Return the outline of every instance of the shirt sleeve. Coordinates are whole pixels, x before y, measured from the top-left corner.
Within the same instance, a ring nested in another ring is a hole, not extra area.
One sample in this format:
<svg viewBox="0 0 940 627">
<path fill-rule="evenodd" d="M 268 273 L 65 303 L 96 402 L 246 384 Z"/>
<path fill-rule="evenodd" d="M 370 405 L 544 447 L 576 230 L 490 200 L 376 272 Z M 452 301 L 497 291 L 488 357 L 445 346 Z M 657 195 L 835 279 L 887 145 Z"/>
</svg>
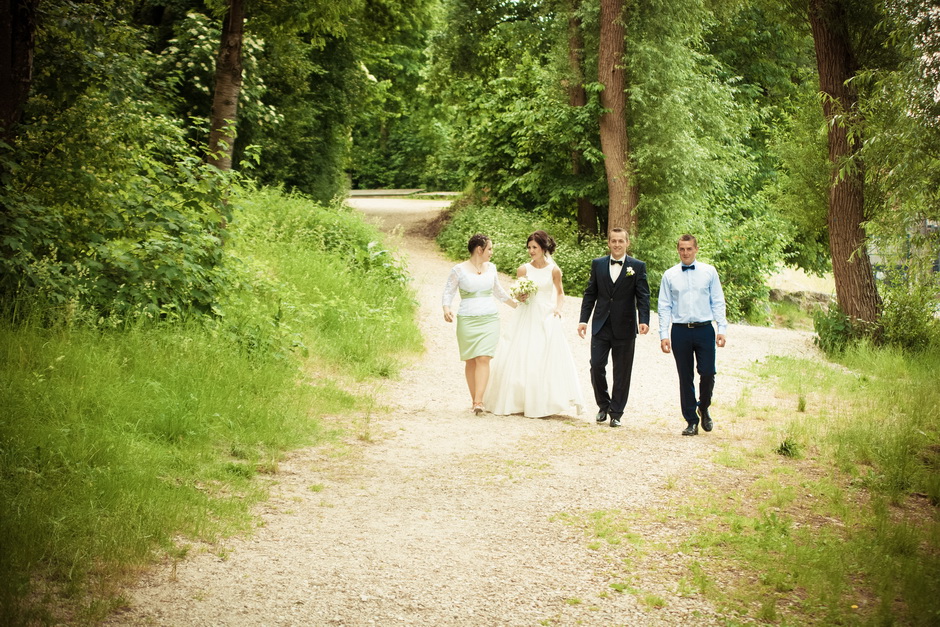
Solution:
<svg viewBox="0 0 940 627">
<path fill-rule="evenodd" d="M 671 291 L 667 272 L 663 273 L 660 285 L 658 300 L 658 311 L 660 339 L 668 339 L 670 335 L 670 331 L 672 316 L 672 312 Z"/>
<path fill-rule="evenodd" d="M 505 303 L 513 299 L 509 294 L 508 294 L 499 281 L 498 272 L 494 272 L 494 277 L 493 292 L 497 299 L 502 302 Z"/>
<path fill-rule="evenodd" d="M 444 289 L 442 299 L 442 307 L 451 307 L 455 297 L 459 288 L 459 277 L 456 265 L 449 274 Z"/>
<path fill-rule="evenodd" d="M 727 328 L 726 309 L 726 305 L 723 291 L 717 271 L 714 271 L 709 290 L 710 294 L 710 304 L 713 318 L 717 324 L 717 334 L 724 334 Z"/>
</svg>

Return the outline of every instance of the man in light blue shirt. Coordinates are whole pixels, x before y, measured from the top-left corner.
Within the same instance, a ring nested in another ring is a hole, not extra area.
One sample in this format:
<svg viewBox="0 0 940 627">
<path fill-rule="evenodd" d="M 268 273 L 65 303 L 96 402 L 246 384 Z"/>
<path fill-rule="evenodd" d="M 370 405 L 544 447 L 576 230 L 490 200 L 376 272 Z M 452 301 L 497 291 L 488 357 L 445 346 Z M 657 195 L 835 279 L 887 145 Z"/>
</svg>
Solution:
<svg viewBox="0 0 940 627">
<path fill-rule="evenodd" d="M 713 266 L 696 260 L 698 246 L 695 236 L 685 234 L 678 239 L 677 248 L 681 263 L 668 269 L 663 275 L 660 286 L 658 308 L 661 348 L 664 353 L 673 353 L 678 371 L 681 412 L 688 425 L 681 435 L 688 436 L 697 435 L 700 420 L 704 432 L 712 431 L 713 423 L 709 412 L 716 374 L 716 347 L 724 347 L 727 326 L 725 301 L 717 271 Z M 696 402 L 694 378 L 696 362 L 699 375 L 699 398 Z"/>
</svg>

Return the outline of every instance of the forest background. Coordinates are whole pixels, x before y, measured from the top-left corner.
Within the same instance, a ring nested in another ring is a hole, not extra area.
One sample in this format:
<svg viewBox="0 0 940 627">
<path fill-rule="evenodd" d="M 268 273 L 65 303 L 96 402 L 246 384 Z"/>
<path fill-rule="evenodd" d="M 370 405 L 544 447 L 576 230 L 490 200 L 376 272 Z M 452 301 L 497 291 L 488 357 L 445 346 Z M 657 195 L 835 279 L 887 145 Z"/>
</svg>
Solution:
<svg viewBox="0 0 940 627">
<path fill-rule="evenodd" d="M 277 451 L 324 434 L 275 427 L 304 402 L 268 405 L 255 420 L 235 418 L 245 393 L 257 399 L 287 394 L 299 360 L 313 356 L 359 377 L 394 375 L 400 351 L 419 350 L 405 274 L 375 233 L 341 204 L 349 189 L 398 187 L 465 192 L 440 243 L 456 257 L 470 232 L 483 230 L 499 241 L 514 241 L 535 222 L 562 240 L 570 294 L 585 282 L 575 269 L 604 249 L 604 233 L 615 224 L 630 228 L 633 254 L 649 262 L 652 286 L 674 261 L 674 241 L 683 231 L 698 234 L 704 253 L 724 278 L 732 319 L 764 324 L 770 319 L 766 278 L 784 264 L 836 277 L 836 301 L 815 315 L 819 344 L 835 357 L 859 340 L 921 356 L 936 354 L 940 200 L 940 14 L 929 2 L 849 0 L 728 1 L 720 0 L 391 0 L 117 1 L 7 0 L 0 3 L 2 116 L 0 158 L 0 297 L 3 303 L 6 411 L 0 450 L 6 503 L 1 522 L 4 611 L 19 612 L 37 574 L 81 588 L 101 556 L 140 555 L 200 519 L 181 507 L 164 528 L 115 534 L 113 546 L 89 548 L 95 525 L 141 503 L 117 501 L 106 485 L 156 440 L 154 467 L 188 466 L 193 486 L 276 466 Z M 97 432 L 80 417 L 134 404 L 138 388 L 89 390 L 87 372 L 111 362 L 109 381 L 149 381 L 154 391 L 152 413 L 122 412 L 117 431 Z M 63 527 L 63 502 L 82 499 L 73 480 L 80 468 L 94 505 Z M 225 459 L 190 464 L 193 441 L 212 451 L 225 442 Z M 361 402 L 327 385 L 318 402 L 335 407 Z M 190 496 L 205 509 L 229 502 L 195 490 Z M 917 450 L 932 450 L 938 440 L 936 420 Z M 270 389 L 240 373 L 271 372 Z M 903 487 L 936 495 L 937 486 L 917 481 Z M 494 259 L 507 271 L 520 261 L 507 252 Z M 185 346 L 200 347 L 201 359 L 184 364 Z M 206 367 L 205 354 L 213 365 L 237 364 L 231 372 Z M 211 388 L 221 396 L 211 404 L 202 391 Z M 363 278 L 348 286 L 351 267 Z M 217 408 L 228 395 L 231 413 Z"/>
</svg>

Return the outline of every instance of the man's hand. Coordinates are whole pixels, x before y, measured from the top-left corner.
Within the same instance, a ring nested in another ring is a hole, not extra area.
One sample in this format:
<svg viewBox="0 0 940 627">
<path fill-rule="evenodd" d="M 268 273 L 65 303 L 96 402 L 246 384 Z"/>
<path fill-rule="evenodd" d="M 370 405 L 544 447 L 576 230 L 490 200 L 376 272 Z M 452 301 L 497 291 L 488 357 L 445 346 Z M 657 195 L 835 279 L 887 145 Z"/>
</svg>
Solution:
<svg viewBox="0 0 940 627">
<path fill-rule="evenodd" d="M 579 323 L 577 329 L 578 334 L 581 339 L 585 338 L 587 329 L 587 324 L 585 323 Z"/>
<path fill-rule="evenodd" d="M 670 339 L 666 338 L 661 340 L 661 348 L 662 352 L 667 353 L 667 354 L 671 352 L 671 344 Z"/>
<path fill-rule="evenodd" d="M 726 343 L 726 339 L 724 334 L 718 334 L 716 337 L 716 343 L 718 347 L 724 347 Z"/>
<path fill-rule="evenodd" d="M 642 336 L 643 335 L 647 334 L 649 331 L 649 325 L 641 323 L 640 325 L 639 323 L 639 332 Z"/>
</svg>

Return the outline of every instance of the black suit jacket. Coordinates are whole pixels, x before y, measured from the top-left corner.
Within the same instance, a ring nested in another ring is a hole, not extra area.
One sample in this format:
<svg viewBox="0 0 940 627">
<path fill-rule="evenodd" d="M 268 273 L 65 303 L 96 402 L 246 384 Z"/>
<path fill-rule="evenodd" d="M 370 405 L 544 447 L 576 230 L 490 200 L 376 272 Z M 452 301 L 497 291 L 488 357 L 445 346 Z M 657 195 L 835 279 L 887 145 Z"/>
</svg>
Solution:
<svg viewBox="0 0 940 627">
<path fill-rule="evenodd" d="M 638 332 L 637 323 L 648 325 L 650 320 L 650 294 L 645 263 L 626 255 L 617 281 L 613 282 L 610 277 L 610 255 L 592 260 L 590 278 L 583 296 L 580 317 L 580 323 L 587 323 L 593 311 L 592 334 L 597 334 L 609 319 L 613 338 L 635 337 Z M 633 275 L 629 274 L 627 268 L 633 268 Z"/>
</svg>

